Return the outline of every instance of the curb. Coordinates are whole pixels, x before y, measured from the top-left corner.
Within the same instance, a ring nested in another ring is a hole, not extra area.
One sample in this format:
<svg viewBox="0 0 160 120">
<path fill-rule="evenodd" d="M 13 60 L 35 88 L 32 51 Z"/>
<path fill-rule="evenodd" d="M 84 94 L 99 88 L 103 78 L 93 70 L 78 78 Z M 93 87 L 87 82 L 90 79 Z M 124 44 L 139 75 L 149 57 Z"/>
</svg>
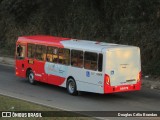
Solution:
<svg viewBox="0 0 160 120">
<path fill-rule="evenodd" d="M 143 79 L 142 82 L 142 87 L 153 89 L 159 89 L 160 91 L 160 80 L 156 80 L 152 78 L 147 78 L 149 79 Z M 13 67 L 15 66 L 15 62 L 14 58 L 8 57 L 0 57 L 0 63 L 2 64 L 9 65 Z"/>
<path fill-rule="evenodd" d="M 9 65 L 14 66 L 15 64 L 15 60 L 13 58 L 5 57 L 0 57 L 0 63 Z"/>
</svg>

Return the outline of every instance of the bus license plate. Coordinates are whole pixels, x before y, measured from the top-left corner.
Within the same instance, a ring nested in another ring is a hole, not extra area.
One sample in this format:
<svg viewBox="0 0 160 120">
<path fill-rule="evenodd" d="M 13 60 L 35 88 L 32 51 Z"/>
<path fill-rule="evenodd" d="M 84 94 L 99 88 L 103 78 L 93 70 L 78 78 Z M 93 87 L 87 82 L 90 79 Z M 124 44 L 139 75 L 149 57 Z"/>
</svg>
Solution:
<svg viewBox="0 0 160 120">
<path fill-rule="evenodd" d="M 128 87 L 120 87 L 120 90 L 128 90 Z"/>
</svg>

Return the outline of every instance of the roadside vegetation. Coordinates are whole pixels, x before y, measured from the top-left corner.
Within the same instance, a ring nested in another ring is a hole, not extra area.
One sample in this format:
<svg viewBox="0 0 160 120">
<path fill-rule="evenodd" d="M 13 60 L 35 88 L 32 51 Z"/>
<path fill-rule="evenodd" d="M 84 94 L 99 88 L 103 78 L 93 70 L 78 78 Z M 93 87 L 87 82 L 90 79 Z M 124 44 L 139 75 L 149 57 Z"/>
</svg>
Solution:
<svg viewBox="0 0 160 120">
<path fill-rule="evenodd" d="M 55 1 L 47 0 L 0 0 L 0 54 L 4 56 L 4 54 L 13 56 L 15 49 L 15 43 L 18 36 L 29 35 L 34 35 L 38 34 L 58 36 L 68 37 L 80 39 L 84 39 L 100 41 L 122 44 L 133 45 L 141 47 L 142 67 L 143 74 L 152 75 L 160 75 L 160 21 L 160 0 L 100 0 L 53 0 Z"/>
</svg>

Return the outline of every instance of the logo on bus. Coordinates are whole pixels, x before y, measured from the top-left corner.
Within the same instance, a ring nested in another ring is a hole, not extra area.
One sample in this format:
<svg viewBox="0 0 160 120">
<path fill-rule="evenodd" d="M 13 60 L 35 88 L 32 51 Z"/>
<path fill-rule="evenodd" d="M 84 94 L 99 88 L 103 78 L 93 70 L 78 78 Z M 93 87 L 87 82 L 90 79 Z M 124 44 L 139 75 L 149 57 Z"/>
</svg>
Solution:
<svg viewBox="0 0 160 120">
<path fill-rule="evenodd" d="M 90 72 L 88 71 L 86 71 L 86 77 L 90 77 Z"/>
</svg>

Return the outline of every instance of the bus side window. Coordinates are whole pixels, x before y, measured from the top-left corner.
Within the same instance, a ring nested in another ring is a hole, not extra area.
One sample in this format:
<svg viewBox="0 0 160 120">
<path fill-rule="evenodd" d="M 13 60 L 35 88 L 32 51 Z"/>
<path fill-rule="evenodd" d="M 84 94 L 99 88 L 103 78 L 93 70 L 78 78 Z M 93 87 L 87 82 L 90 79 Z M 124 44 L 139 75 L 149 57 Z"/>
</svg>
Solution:
<svg viewBox="0 0 160 120">
<path fill-rule="evenodd" d="M 25 58 L 25 54 L 26 48 L 24 45 L 18 45 L 17 47 L 16 54 L 16 58 L 19 59 L 24 59 Z"/>
<path fill-rule="evenodd" d="M 47 49 L 47 54 L 46 59 L 48 62 L 52 62 L 53 60 L 53 47 L 48 46 Z"/>
<path fill-rule="evenodd" d="M 46 61 L 46 46 L 42 45 L 42 61 Z"/>
<path fill-rule="evenodd" d="M 28 58 L 34 58 L 35 56 L 35 45 L 33 44 L 28 44 Z"/>
<path fill-rule="evenodd" d="M 66 65 L 70 65 L 70 49 L 64 49 L 64 53 L 65 59 L 64 57 L 64 62 Z"/>
<path fill-rule="evenodd" d="M 59 60 L 58 58 L 58 63 L 66 65 L 69 65 L 70 63 L 70 50 L 65 48 L 59 48 L 58 53 L 59 57 L 58 55 Z"/>
<path fill-rule="evenodd" d="M 82 68 L 83 66 L 83 51 L 76 50 L 72 50 L 71 53 L 71 66 Z"/>
<path fill-rule="evenodd" d="M 87 52 L 85 52 L 84 59 L 84 68 L 87 69 L 93 70 L 96 71 L 97 69 L 97 60 L 98 56 L 97 53 Z"/>
<path fill-rule="evenodd" d="M 42 45 L 37 45 L 36 48 L 36 59 L 41 61 L 45 61 L 46 57 L 46 46 Z"/>
<path fill-rule="evenodd" d="M 102 71 L 103 67 L 102 69 L 103 63 L 103 54 L 99 54 L 98 63 L 98 71 L 102 72 Z"/>
<path fill-rule="evenodd" d="M 53 48 L 53 52 L 52 50 L 53 56 L 53 62 L 56 63 L 58 62 L 58 48 L 54 47 Z"/>
</svg>

